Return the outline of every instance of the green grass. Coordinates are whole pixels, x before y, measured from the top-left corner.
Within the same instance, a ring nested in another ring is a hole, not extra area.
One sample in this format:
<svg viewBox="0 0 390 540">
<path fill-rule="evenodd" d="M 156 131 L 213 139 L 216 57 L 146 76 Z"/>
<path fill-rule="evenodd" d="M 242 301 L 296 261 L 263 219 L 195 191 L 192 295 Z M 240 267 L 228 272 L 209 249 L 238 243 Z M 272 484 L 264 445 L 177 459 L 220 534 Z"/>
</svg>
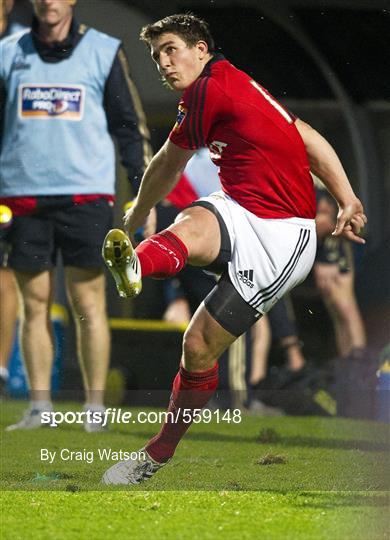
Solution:
<svg viewBox="0 0 390 540">
<path fill-rule="evenodd" d="M 129 538 L 206 539 L 210 538 L 315 539 L 360 539 L 369 540 L 389 538 L 388 500 L 389 474 L 388 462 L 389 428 L 383 424 L 337 419 L 286 417 L 276 418 L 244 417 L 240 424 L 215 423 L 194 425 L 181 443 L 173 461 L 147 483 L 126 489 L 102 486 L 99 479 L 112 462 L 98 460 L 97 448 L 129 451 L 139 449 L 158 427 L 149 424 L 116 425 L 106 434 L 87 434 L 78 425 L 27 432 L 3 432 L 4 426 L 18 419 L 25 403 L 6 402 L 2 404 L 1 431 L 2 538 L 88 538 L 92 539 Z M 61 448 L 94 453 L 94 462 L 57 460 L 51 465 L 40 460 L 41 447 L 59 452 Z M 58 410 L 73 410 L 77 407 L 62 403 Z M 275 437 L 266 432 L 271 429 L 277 433 Z"/>
</svg>

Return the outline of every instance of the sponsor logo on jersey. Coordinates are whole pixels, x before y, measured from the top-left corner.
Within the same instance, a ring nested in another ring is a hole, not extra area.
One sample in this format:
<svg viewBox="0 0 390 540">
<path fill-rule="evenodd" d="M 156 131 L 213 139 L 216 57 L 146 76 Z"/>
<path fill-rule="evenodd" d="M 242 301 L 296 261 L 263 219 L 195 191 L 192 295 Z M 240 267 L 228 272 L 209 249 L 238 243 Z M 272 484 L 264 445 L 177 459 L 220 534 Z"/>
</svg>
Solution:
<svg viewBox="0 0 390 540">
<path fill-rule="evenodd" d="M 15 57 L 11 67 L 11 71 L 16 70 L 28 69 L 32 66 L 28 63 L 26 55 L 22 54 L 17 54 Z"/>
<path fill-rule="evenodd" d="M 19 117 L 23 119 L 57 119 L 79 121 L 83 118 L 85 95 L 85 90 L 84 86 L 78 85 L 44 85 L 24 84 L 19 86 Z"/>
<path fill-rule="evenodd" d="M 188 110 L 184 105 L 180 104 L 179 103 L 178 110 L 176 121 L 174 128 L 175 131 L 178 131 L 183 121 L 187 114 Z"/>
<path fill-rule="evenodd" d="M 238 271 L 237 274 L 238 278 L 246 285 L 252 288 L 254 287 L 253 278 L 254 272 L 251 268 L 251 270 L 246 270 Z"/>
<path fill-rule="evenodd" d="M 222 157 L 222 153 L 224 149 L 227 145 L 228 144 L 220 141 L 213 141 L 209 146 L 210 156 L 213 161 L 218 160 Z"/>
</svg>

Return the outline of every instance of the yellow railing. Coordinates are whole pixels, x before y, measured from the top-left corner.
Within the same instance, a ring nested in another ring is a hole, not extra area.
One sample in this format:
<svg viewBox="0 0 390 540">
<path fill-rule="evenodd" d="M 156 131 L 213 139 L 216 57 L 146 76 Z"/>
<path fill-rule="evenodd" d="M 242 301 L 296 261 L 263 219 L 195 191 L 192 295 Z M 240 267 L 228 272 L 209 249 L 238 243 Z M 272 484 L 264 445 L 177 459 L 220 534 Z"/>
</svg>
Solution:
<svg viewBox="0 0 390 540">
<path fill-rule="evenodd" d="M 118 318 L 111 318 L 109 322 L 110 322 L 110 328 L 117 330 L 128 330 L 151 331 L 170 332 L 174 331 L 184 333 L 187 327 L 186 323 L 170 323 L 165 321 L 159 320 L 128 319 Z"/>
</svg>

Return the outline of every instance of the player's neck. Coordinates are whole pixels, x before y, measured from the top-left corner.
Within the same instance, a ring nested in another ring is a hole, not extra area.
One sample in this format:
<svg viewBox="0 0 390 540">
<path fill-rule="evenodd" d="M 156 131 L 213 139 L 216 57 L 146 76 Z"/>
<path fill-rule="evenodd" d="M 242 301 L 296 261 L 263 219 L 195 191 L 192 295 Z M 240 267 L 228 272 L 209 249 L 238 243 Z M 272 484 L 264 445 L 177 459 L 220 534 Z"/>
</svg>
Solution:
<svg viewBox="0 0 390 540">
<path fill-rule="evenodd" d="M 208 53 L 206 57 L 205 56 L 204 65 L 203 67 L 205 67 L 209 61 L 213 58 L 214 55 L 209 53 Z"/>
<path fill-rule="evenodd" d="M 202 60 L 199 66 L 199 72 L 197 77 L 199 77 L 203 72 L 206 66 L 213 57 L 213 55 L 211 54 L 207 54 Z"/>
<path fill-rule="evenodd" d="M 38 32 L 39 38 L 43 41 L 47 43 L 60 42 L 66 39 L 69 33 L 72 21 L 72 15 L 68 16 L 60 21 L 55 25 L 49 25 L 45 23 L 39 22 Z"/>
</svg>

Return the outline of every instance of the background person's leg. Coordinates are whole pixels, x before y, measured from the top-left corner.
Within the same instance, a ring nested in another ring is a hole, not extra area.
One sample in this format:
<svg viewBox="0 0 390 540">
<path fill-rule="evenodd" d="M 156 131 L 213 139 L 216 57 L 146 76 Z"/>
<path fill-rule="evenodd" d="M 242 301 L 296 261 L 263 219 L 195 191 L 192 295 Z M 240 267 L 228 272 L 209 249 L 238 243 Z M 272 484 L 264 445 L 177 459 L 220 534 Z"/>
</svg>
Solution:
<svg viewBox="0 0 390 540">
<path fill-rule="evenodd" d="M 344 355 L 349 355 L 354 349 L 363 349 L 367 346 L 366 339 L 366 334 L 360 310 L 358 306 L 354 289 L 354 274 L 351 270 L 350 272 L 340 273 L 337 279 L 335 292 L 336 296 L 334 305 L 337 309 L 339 316 L 339 322 L 343 325 L 344 333 L 347 337 L 347 341 L 345 345 Z"/>
<path fill-rule="evenodd" d="M 297 329 L 293 304 L 290 295 L 284 295 L 269 312 L 269 318 L 273 340 L 277 342 L 280 350 L 283 354 L 283 359 L 286 363 L 286 366 L 289 371 L 298 372 L 304 368 L 306 361 L 302 351 Z"/>
<path fill-rule="evenodd" d="M 15 333 L 15 329 L 18 311 L 18 301 L 16 284 L 12 270 L 5 268 L 0 268 L 0 374 L 1 392 L 8 378 L 8 364 L 14 341 Z"/>
<path fill-rule="evenodd" d="M 359 349 L 366 347 L 366 335 L 362 319 L 354 291 L 354 280 L 352 270 L 341 274 L 340 271 L 334 272 L 335 265 L 316 263 L 314 267 L 314 273 L 316 280 L 316 285 L 318 286 L 333 322 L 338 353 L 342 357 L 347 357 L 353 349 Z"/>
<path fill-rule="evenodd" d="M 50 386 L 52 365 L 54 356 L 54 340 L 50 315 L 50 309 L 53 298 L 53 271 L 34 273 L 15 271 L 15 275 L 20 292 L 22 306 L 21 321 L 21 347 L 28 375 L 32 401 L 50 401 Z"/>
<path fill-rule="evenodd" d="M 252 328 L 252 341 L 251 364 L 249 383 L 252 385 L 256 385 L 267 376 L 268 363 L 268 356 L 271 344 L 271 331 L 269 321 L 267 316 L 263 316 Z"/>
<path fill-rule="evenodd" d="M 65 267 L 67 293 L 75 321 L 78 355 L 83 378 L 87 404 L 103 405 L 107 373 L 109 364 L 110 344 L 110 336 L 106 309 L 105 286 L 105 276 L 101 270 L 87 269 L 72 267 Z"/>
</svg>

